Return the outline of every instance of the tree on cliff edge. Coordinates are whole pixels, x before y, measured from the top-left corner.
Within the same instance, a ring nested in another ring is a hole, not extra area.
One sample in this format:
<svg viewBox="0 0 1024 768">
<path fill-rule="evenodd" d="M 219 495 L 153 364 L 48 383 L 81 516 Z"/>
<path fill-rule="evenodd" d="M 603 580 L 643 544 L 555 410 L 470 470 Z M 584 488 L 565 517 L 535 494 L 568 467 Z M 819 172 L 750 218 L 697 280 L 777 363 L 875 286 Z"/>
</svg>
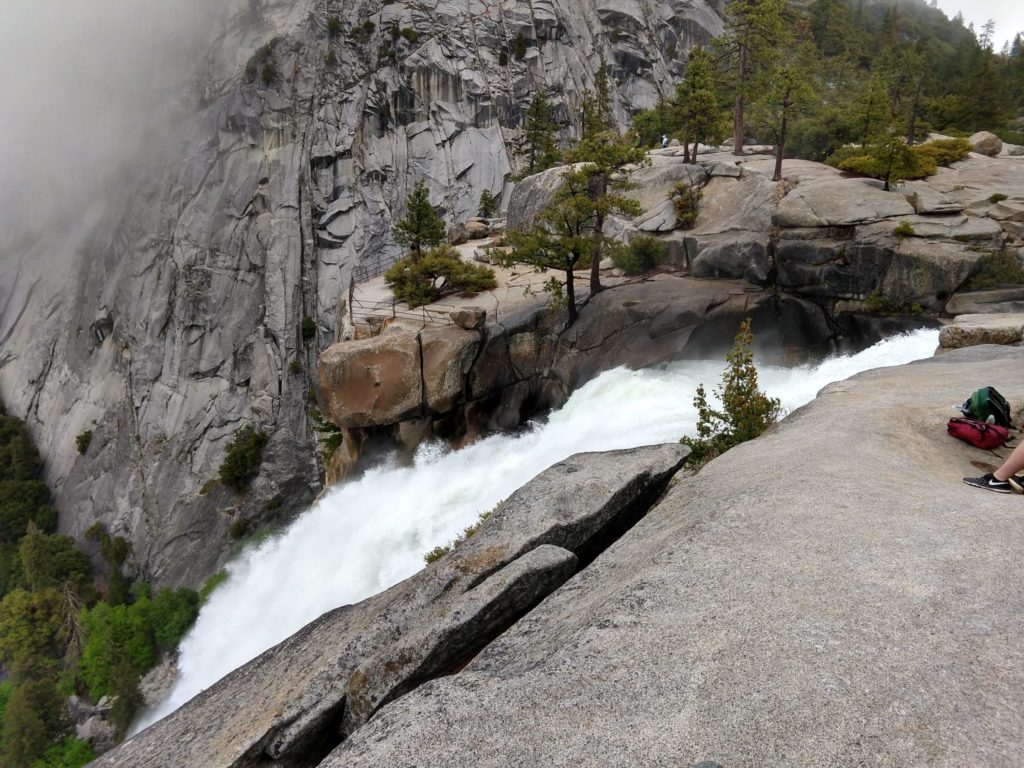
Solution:
<svg viewBox="0 0 1024 768">
<path fill-rule="evenodd" d="M 773 58 L 781 31 L 784 0 L 734 0 L 727 6 L 724 33 L 715 43 L 721 64 L 726 75 L 729 88 L 734 93 L 733 120 L 733 153 L 739 155 L 743 153 L 744 118 L 747 101 L 751 98 L 757 80 L 756 76 Z"/>
<path fill-rule="evenodd" d="M 513 248 L 510 252 L 499 257 L 504 267 L 523 262 L 532 266 L 538 271 L 560 270 L 565 272 L 564 294 L 560 282 L 555 278 L 550 279 L 544 289 L 552 295 L 552 302 L 556 304 L 564 303 L 568 312 L 568 324 L 572 325 L 577 317 L 574 278 L 574 270 L 581 260 L 592 256 L 595 242 L 593 231 L 596 211 L 588 193 L 589 178 L 583 171 L 570 169 L 563 174 L 563 182 L 550 205 L 538 215 L 534 228 L 528 231 L 508 230 L 505 242 Z"/>
<path fill-rule="evenodd" d="M 443 222 L 429 201 L 429 193 L 423 181 L 418 181 L 408 198 L 405 217 L 393 227 L 394 240 L 401 246 L 407 246 L 414 263 L 418 263 L 424 249 L 435 247 L 443 243 L 446 237 L 446 230 Z"/>
</svg>

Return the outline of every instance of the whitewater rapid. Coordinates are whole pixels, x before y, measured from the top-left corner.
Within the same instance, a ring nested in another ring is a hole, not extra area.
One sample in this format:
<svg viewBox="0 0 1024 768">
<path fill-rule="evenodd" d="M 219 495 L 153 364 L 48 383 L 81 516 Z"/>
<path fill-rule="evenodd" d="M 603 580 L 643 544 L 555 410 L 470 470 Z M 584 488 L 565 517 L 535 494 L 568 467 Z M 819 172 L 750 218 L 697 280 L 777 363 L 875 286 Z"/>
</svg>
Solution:
<svg viewBox="0 0 1024 768">
<path fill-rule="evenodd" d="M 610 450 L 679 440 L 683 434 L 695 435 L 696 413 L 692 401 L 697 384 L 705 383 L 709 392 L 718 384 L 724 363 L 720 361 L 687 361 L 636 371 L 620 368 L 605 373 L 576 391 L 562 409 L 516 435 L 493 435 L 455 453 L 436 446 L 423 446 L 411 467 L 383 466 L 331 491 L 278 536 L 245 553 L 228 566 L 229 579 L 213 593 L 180 648 L 179 678 L 166 701 L 143 718 L 136 731 L 168 714 L 232 670 L 281 641 L 328 610 L 374 595 L 423 568 L 423 553 L 452 540 L 466 526 L 547 467 L 577 452 Z M 785 412 L 809 402 L 824 385 L 869 369 L 900 364 L 931 356 L 937 345 L 937 330 L 924 330 L 886 340 L 859 354 L 828 359 L 819 364 L 790 368 L 759 366 L 760 387 L 781 400 Z"/>
</svg>

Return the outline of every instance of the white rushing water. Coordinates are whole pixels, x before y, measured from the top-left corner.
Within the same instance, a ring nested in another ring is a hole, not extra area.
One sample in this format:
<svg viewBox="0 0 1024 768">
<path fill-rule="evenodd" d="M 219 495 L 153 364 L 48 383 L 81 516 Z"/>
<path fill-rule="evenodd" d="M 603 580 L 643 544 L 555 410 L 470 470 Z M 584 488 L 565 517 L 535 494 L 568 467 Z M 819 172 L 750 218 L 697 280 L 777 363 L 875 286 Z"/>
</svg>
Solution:
<svg viewBox="0 0 1024 768">
<path fill-rule="evenodd" d="M 547 467 L 577 452 L 610 450 L 674 441 L 685 434 L 695 434 L 696 412 L 691 402 L 697 385 L 704 381 L 709 392 L 718 385 L 724 362 L 690 361 L 637 371 L 621 368 L 606 372 L 574 393 L 563 408 L 544 421 L 514 435 L 494 435 L 455 453 L 430 446 L 420 450 L 412 467 L 382 467 L 333 490 L 279 535 L 243 555 L 228 567 L 229 579 L 214 592 L 180 649 L 180 676 L 167 701 L 146 716 L 139 729 L 163 717 L 232 670 L 287 637 L 324 612 L 380 592 L 424 567 L 423 553 L 450 541 L 465 527 Z M 937 345 L 937 331 L 927 330 L 889 339 L 863 352 L 797 368 L 759 367 L 760 387 L 781 400 L 785 412 L 809 402 L 824 385 L 868 369 L 904 363 L 931 356 Z"/>
</svg>

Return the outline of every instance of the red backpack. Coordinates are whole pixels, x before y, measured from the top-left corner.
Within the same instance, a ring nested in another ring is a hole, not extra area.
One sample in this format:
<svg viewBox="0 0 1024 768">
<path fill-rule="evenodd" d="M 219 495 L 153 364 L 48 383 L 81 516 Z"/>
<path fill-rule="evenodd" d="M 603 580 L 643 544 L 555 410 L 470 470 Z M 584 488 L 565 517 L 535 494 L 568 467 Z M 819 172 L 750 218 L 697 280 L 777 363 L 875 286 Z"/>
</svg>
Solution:
<svg viewBox="0 0 1024 768">
<path fill-rule="evenodd" d="M 1009 432 L 1007 428 L 996 424 L 965 417 L 956 417 L 950 419 L 947 425 L 947 430 L 949 434 L 979 448 L 988 450 L 1000 447 L 1009 439 Z"/>
</svg>

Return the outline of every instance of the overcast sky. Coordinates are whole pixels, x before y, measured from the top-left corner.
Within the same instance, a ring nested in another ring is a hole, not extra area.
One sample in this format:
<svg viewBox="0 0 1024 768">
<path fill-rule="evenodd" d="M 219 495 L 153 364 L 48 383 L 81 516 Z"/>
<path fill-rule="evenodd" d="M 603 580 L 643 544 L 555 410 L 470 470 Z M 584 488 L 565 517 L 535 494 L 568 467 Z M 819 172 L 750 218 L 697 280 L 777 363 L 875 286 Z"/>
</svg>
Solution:
<svg viewBox="0 0 1024 768">
<path fill-rule="evenodd" d="M 1024 32 L 1024 0 L 937 0 L 939 6 L 951 19 L 958 12 L 962 13 L 966 23 L 973 22 L 976 31 L 980 32 L 982 25 L 991 18 L 995 21 L 995 49 L 998 53 L 1004 42 L 1012 39 L 1017 32 Z"/>
</svg>

